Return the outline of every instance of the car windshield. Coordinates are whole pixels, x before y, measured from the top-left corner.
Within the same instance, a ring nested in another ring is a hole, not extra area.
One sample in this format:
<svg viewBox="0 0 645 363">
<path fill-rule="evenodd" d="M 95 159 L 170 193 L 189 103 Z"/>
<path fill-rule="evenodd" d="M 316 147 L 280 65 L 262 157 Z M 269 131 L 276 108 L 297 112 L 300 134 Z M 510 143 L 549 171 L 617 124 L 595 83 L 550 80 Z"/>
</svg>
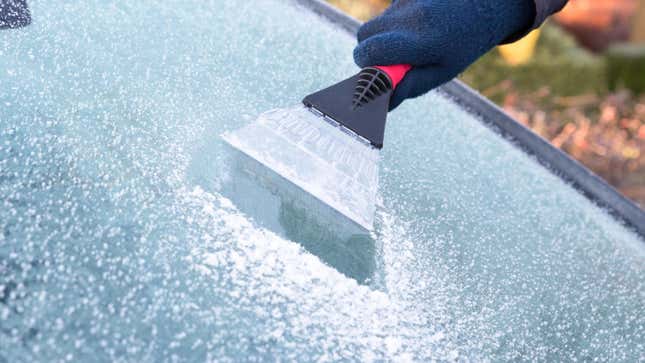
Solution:
<svg viewBox="0 0 645 363">
<path fill-rule="evenodd" d="M 309 208 L 243 175 L 243 163 L 219 137 L 252 122 L 266 110 L 299 104 L 303 96 L 354 74 L 353 36 L 294 1 L 205 1 L 201 0 L 75 1 L 28 1 L 32 24 L 0 30 L 0 361 L 169 361 L 370 360 L 599 360 L 635 362 L 643 358 L 645 335 L 645 241 L 457 103 L 437 92 L 407 102 L 390 114 L 380 164 L 380 184 L 374 232 L 367 234 L 335 227 L 308 214 Z"/>
</svg>

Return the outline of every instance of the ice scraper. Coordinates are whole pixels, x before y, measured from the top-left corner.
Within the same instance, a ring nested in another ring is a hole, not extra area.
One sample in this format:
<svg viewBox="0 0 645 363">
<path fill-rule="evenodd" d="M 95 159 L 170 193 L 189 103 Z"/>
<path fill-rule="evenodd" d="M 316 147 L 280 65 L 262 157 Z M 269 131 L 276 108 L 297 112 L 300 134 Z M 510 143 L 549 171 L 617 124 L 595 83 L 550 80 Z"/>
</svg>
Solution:
<svg viewBox="0 0 645 363">
<path fill-rule="evenodd" d="M 238 130 L 221 135 L 230 145 L 262 164 L 367 230 L 372 230 L 376 205 L 379 151 L 383 146 L 385 126 L 391 96 L 396 86 L 410 69 L 411 65 L 365 67 L 357 74 L 334 85 L 306 96 L 302 101 L 303 105 L 294 108 L 273 110 L 260 115 L 256 121 Z"/>
</svg>

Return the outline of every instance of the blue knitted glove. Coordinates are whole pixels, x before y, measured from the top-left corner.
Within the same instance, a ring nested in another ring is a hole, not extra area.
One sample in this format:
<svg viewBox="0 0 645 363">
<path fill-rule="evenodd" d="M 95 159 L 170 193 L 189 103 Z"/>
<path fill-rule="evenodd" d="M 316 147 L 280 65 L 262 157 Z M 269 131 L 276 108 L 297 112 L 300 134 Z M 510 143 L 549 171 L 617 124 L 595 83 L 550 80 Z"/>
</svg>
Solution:
<svg viewBox="0 0 645 363">
<path fill-rule="evenodd" d="M 358 45 L 354 51 L 355 62 L 361 67 L 377 65 L 410 64 L 414 67 L 397 87 L 390 102 L 390 109 L 394 109 L 405 99 L 419 96 L 455 77 L 481 56 L 495 46 L 514 36 L 520 35 L 532 26 L 535 16 L 535 0 L 397 0 L 383 14 L 364 24 L 358 31 Z"/>
</svg>

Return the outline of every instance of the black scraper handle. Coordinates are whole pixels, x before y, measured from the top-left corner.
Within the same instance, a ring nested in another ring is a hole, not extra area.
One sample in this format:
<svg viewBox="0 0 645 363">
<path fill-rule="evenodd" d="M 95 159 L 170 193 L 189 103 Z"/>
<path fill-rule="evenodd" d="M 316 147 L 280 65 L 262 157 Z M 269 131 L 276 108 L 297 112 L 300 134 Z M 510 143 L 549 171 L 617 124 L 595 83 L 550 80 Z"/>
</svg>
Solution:
<svg viewBox="0 0 645 363">
<path fill-rule="evenodd" d="M 367 140 L 374 148 L 382 149 L 390 98 L 395 88 L 413 66 L 402 64 L 399 65 L 377 66 L 364 68 L 357 74 L 334 85 L 306 96 L 303 100 L 304 105 L 314 109 L 335 121 L 345 128 L 360 136 L 361 140 Z"/>
</svg>

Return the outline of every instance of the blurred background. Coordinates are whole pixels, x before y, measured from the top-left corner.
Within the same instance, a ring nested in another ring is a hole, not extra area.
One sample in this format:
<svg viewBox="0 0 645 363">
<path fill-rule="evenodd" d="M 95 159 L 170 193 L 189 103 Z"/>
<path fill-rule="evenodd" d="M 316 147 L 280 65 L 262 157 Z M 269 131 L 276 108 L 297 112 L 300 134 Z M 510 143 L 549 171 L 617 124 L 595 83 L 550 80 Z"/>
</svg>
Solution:
<svg viewBox="0 0 645 363">
<path fill-rule="evenodd" d="M 519 121 L 596 172 L 624 194 L 645 208 L 645 0 L 569 0 L 567 7 L 539 30 L 532 33 L 517 43 L 500 47 L 486 55 L 460 76 L 462 80 L 502 107 Z M 389 5 L 390 0 L 327 0 L 352 16 L 364 21 L 376 16 Z"/>
</svg>

